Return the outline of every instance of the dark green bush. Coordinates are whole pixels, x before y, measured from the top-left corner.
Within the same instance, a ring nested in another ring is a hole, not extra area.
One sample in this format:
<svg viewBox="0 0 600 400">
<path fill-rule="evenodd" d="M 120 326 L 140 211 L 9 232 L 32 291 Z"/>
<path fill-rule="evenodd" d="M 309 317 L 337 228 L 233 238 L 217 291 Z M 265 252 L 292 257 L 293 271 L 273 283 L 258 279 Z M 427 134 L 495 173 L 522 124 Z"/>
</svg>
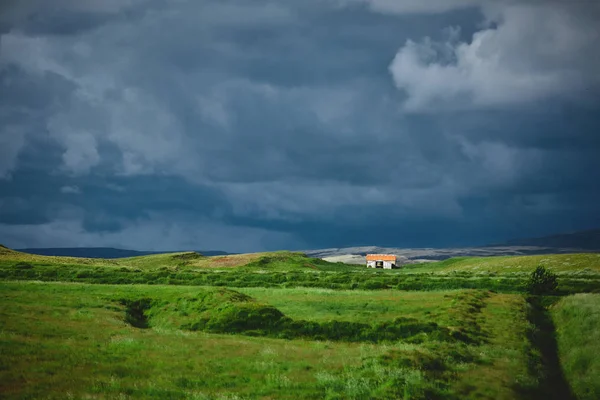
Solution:
<svg viewBox="0 0 600 400">
<path fill-rule="evenodd" d="M 14 267 L 20 269 L 32 269 L 34 268 L 33 265 L 30 264 L 25 262 L 19 262 L 15 264 Z"/>
<path fill-rule="evenodd" d="M 251 302 L 245 303 L 231 303 L 216 310 L 206 324 L 205 330 L 213 332 L 230 333 L 239 333 L 247 331 L 264 330 L 275 330 L 284 316 L 279 310 L 274 307 Z"/>
<path fill-rule="evenodd" d="M 539 295 L 556 293 L 558 285 L 557 279 L 557 275 L 548 270 L 544 266 L 539 265 L 533 272 L 530 277 L 527 283 L 527 290 L 532 294 Z"/>
</svg>

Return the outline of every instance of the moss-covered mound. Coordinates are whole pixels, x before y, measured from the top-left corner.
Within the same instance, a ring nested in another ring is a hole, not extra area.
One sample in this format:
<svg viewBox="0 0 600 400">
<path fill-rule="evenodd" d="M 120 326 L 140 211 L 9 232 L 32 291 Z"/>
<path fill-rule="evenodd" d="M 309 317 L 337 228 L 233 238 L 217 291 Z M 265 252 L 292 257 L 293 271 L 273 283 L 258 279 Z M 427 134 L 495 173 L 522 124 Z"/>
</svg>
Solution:
<svg viewBox="0 0 600 400">
<path fill-rule="evenodd" d="M 197 252 L 188 252 L 184 253 L 181 253 L 175 254 L 169 257 L 173 260 L 180 263 L 189 263 L 193 261 L 205 258 L 205 256 Z"/>
<path fill-rule="evenodd" d="M 154 301 L 150 307 L 145 312 L 150 326 L 195 330 L 200 330 L 223 333 L 237 333 L 252 330 L 271 330 L 279 324 L 284 316 L 279 310 L 274 307 L 259 303 L 249 296 L 235 291 L 223 288 L 201 290 L 196 294 L 165 301 Z"/>
</svg>

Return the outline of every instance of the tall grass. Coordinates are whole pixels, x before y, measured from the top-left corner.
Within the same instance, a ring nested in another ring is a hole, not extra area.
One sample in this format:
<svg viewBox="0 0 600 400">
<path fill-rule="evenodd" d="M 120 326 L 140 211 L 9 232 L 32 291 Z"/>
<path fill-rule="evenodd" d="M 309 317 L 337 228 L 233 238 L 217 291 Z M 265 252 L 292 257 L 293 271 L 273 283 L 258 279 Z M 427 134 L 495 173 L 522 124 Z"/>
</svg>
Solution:
<svg viewBox="0 0 600 400">
<path fill-rule="evenodd" d="M 600 294 L 578 294 L 563 298 L 551 308 L 552 315 L 556 328 L 559 355 L 564 373 L 578 399 L 585 400 L 593 400 L 600 399 Z"/>
</svg>

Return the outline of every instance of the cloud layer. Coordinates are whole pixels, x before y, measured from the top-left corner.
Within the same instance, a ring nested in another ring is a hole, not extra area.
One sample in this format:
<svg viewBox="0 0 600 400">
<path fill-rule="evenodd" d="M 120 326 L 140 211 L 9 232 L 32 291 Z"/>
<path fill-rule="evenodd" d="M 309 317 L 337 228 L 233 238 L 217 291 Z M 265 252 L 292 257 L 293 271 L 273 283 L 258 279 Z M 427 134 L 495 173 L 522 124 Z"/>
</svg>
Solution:
<svg viewBox="0 0 600 400">
<path fill-rule="evenodd" d="M 426 2 L 371 0 L 333 1 L 243 1 L 165 2 L 161 1 L 83 2 L 61 0 L 50 9 L 44 1 L 11 2 L 0 18 L 0 161 L 0 243 L 19 246 L 62 245 L 116 245 L 140 249 L 215 248 L 236 251 L 371 244 L 408 245 L 440 245 L 482 243 L 513 237 L 584 228 L 598 224 L 600 149 L 598 106 L 600 58 L 597 48 L 599 10 L 593 3 L 452 1 Z"/>
</svg>

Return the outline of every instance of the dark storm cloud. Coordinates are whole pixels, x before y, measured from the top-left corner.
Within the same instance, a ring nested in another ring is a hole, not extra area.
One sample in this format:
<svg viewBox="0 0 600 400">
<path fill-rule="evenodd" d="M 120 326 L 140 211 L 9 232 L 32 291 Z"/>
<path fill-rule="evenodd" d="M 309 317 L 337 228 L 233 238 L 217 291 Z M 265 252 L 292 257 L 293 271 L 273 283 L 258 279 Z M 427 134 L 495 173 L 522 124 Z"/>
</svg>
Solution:
<svg viewBox="0 0 600 400">
<path fill-rule="evenodd" d="M 558 2 L 465 0 L 421 2 L 406 0 L 256 1 L 57 1 L 50 10 L 44 1 L 11 2 L 0 20 L 0 240 L 14 246 L 64 245 L 110 245 L 150 249 L 219 247 L 228 250 L 322 247 L 365 244 L 392 245 L 456 245 L 590 227 L 598 222 L 600 156 L 598 97 L 597 7 L 583 2 L 569 8 Z"/>
<path fill-rule="evenodd" d="M 0 32 L 8 32 L 14 29 L 21 31 L 33 36 L 50 35 L 76 35 L 96 28 L 114 19 L 130 20 L 136 17 L 151 5 L 152 1 L 140 0 L 88 0 L 84 1 L 74 0 L 54 0 L 50 2 L 43 0 L 4 0 L 0 7 Z"/>
<path fill-rule="evenodd" d="M 172 211 L 188 212 L 198 217 L 210 217 L 225 210 L 227 204 L 222 196 L 215 190 L 197 185 L 191 186 L 178 177 L 165 177 L 109 178 L 96 177 L 91 181 L 81 177 L 66 178 L 59 175 L 42 175 L 34 171 L 16 173 L 10 181 L 0 181 L 0 191 L 11 194 L 11 197 L 5 197 L 0 215 L 0 223 L 10 223 L 30 221 L 50 222 L 65 209 L 76 210 L 93 232 L 94 221 L 105 220 L 107 225 L 122 223 L 140 218 L 147 217 L 149 212 Z"/>
</svg>

